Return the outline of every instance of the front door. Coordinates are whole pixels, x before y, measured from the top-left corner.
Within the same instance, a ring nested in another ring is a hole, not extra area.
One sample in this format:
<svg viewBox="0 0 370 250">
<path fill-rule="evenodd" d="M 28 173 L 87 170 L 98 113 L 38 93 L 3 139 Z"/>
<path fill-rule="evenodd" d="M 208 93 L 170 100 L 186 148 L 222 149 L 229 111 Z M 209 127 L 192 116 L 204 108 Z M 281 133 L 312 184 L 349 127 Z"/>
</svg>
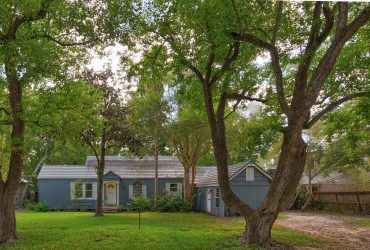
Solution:
<svg viewBox="0 0 370 250">
<path fill-rule="evenodd" d="M 210 213 L 211 213 L 211 189 L 208 189 L 207 191 L 207 195 L 206 200 L 207 198 L 206 202 L 207 206 L 207 212 Z"/>
<path fill-rule="evenodd" d="M 108 205 L 117 205 L 117 183 L 111 182 L 106 182 L 105 185 L 106 191 L 106 195 L 105 204 Z"/>
</svg>

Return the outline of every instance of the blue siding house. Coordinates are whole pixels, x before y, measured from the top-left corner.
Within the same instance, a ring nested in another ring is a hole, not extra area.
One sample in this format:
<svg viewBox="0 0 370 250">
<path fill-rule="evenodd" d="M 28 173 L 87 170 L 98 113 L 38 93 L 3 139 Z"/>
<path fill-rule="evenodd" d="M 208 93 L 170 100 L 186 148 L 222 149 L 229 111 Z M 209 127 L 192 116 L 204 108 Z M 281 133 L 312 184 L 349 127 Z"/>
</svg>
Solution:
<svg viewBox="0 0 370 250">
<path fill-rule="evenodd" d="M 272 179 L 266 172 L 253 162 L 247 162 L 229 166 L 228 173 L 229 171 L 230 184 L 233 191 L 239 198 L 248 204 L 254 209 L 258 207 L 265 197 L 270 186 Z M 206 167 L 203 174 L 199 173 L 201 169 L 199 166 L 198 171 L 198 175 L 197 186 L 195 192 L 196 195 L 195 206 L 201 211 L 207 212 L 213 215 L 222 216 L 231 216 L 238 214 L 230 208 L 226 206 L 222 198 L 219 188 L 217 171 L 216 167 Z"/>
<path fill-rule="evenodd" d="M 46 201 L 51 209 L 59 210 L 76 209 L 93 210 L 96 208 L 97 190 L 97 178 L 95 170 L 97 162 L 95 157 L 88 157 L 85 165 L 81 166 L 51 165 L 44 165 L 41 170 L 38 176 L 38 185 L 39 201 Z M 127 206 L 132 198 L 140 195 L 154 198 L 154 168 L 153 157 L 139 158 L 134 158 L 110 156 L 106 158 L 105 174 L 103 180 L 103 192 L 104 206 L 107 208 L 115 208 L 120 205 Z M 166 157 L 160 156 L 158 164 L 159 190 L 159 194 L 170 193 L 171 195 L 182 196 L 183 167 L 176 157 Z"/>
<path fill-rule="evenodd" d="M 43 165 L 38 177 L 39 201 L 46 201 L 51 209 L 62 210 L 78 209 L 83 210 L 92 210 L 96 209 L 97 189 L 97 178 L 95 170 L 97 162 L 95 157 L 88 157 L 85 165 L 80 166 L 52 165 Z M 141 195 L 154 198 L 154 168 L 153 157 L 137 158 L 110 156 L 106 158 L 106 166 L 103 181 L 103 194 L 104 206 L 107 210 L 114 209 L 121 205 L 127 207 L 133 197 Z M 258 206 L 264 198 L 270 185 L 271 177 L 253 162 L 248 162 L 229 166 L 229 172 L 230 182 L 233 190 L 241 199 L 249 204 L 254 208 Z M 237 214 L 224 204 L 218 186 L 216 167 L 197 167 L 196 180 L 196 187 L 194 191 L 194 209 L 219 216 L 228 216 Z M 159 194 L 168 193 L 172 195 L 182 197 L 183 178 L 184 172 L 182 164 L 176 157 L 160 156 L 158 164 L 159 188 Z"/>
</svg>

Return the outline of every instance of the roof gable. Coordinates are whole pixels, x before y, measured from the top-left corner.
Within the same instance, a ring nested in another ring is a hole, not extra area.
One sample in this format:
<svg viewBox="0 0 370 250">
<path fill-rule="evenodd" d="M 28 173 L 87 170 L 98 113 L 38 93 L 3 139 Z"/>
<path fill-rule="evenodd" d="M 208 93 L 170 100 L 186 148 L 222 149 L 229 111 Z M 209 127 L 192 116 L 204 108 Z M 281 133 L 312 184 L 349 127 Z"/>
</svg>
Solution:
<svg viewBox="0 0 370 250">
<path fill-rule="evenodd" d="M 230 165 L 228 168 L 229 177 L 230 181 L 232 180 L 242 172 L 248 167 L 254 167 L 255 169 L 266 177 L 267 177 L 270 182 L 272 179 L 263 169 L 253 162 L 252 161 L 248 161 L 248 162 L 241 163 L 233 165 Z M 209 169 L 202 177 L 201 176 L 197 182 L 198 187 L 199 186 L 218 186 L 218 177 L 217 168 L 215 167 L 211 169 Z M 201 170 L 201 167 L 197 168 Z"/>
</svg>

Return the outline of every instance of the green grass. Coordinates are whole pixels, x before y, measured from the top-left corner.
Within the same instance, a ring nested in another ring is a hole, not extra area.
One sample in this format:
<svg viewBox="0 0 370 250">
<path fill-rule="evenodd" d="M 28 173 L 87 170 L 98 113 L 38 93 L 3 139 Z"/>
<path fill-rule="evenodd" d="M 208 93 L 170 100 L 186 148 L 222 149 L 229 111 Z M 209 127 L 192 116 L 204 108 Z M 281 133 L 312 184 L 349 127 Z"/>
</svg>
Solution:
<svg viewBox="0 0 370 250">
<path fill-rule="evenodd" d="M 370 227 L 370 219 L 361 219 L 359 220 L 347 220 L 346 223 L 355 225 L 363 227 Z"/>
<path fill-rule="evenodd" d="M 51 212 L 47 213 L 21 212 L 17 214 L 18 233 L 21 238 L 18 242 L 4 249 L 132 249 L 245 249 L 240 237 L 244 228 L 244 220 L 237 218 L 222 218 L 214 217 L 201 213 L 143 213 L 141 230 L 138 229 L 138 215 L 134 213 L 110 214 L 100 218 L 93 217 L 93 213 L 73 212 Z M 297 246 L 316 247 L 330 245 L 327 241 L 305 234 L 290 231 L 281 227 L 275 227 L 272 234 L 274 240 L 287 244 Z"/>
</svg>

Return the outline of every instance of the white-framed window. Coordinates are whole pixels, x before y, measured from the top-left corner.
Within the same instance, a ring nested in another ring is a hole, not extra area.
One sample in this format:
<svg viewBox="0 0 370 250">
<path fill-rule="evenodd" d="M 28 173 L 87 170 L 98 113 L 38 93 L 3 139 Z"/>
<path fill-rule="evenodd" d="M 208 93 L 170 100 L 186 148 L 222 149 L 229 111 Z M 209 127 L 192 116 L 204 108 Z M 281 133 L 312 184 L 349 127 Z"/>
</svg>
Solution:
<svg viewBox="0 0 370 250">
<path fill-rule="evenodd" d="M 169 195 L 173 196 L 177 196 L 181 197 L 182 195 L 182 183 L 166 183 L 166 191 Z"/>
<path fill-rule="evenodd" d="M 93 184 L 91 183 L 85 183 L 85 189 L 84 191 L 86 200 L 87 199 L 92 199 L 93 197 Z"/>
<path fill-rule="evenodd" d="M 170 193 L 178 193 L 178 187 L 177 183 L 170 183 Z"/>
<path fill-rule="evenodd" d="M 77 199 L 83 199 L 83 183 L 81 183 L 77 182 L 76 184 L 75 182 L 74 191 L 74 197 Z"/>
<path fill-rule="evenodd" d="M 215 195 L 215 207 L 218 208 L 220 207 L 220 193 L 219 188 L 216 188 Z"/>
<path fill-rule="evenodd" d="M 94 196 L 96 192 L 96 188 L 94 188 L 94 183 L 88 182 L 90 183 L 76 182 L 71 182 L 71 199 L 94 199 Z"/>
<path fill-rule="evenodd" d="M 251 167 L 247 167 L 246 170 L 246 181 L 254 181 L 254 167 L 250 166 Z"/>
<path fill-rule="evenodd" d="M 143 186 L 141 182 L 137 181 L 135 181 L 133 185 L 133 197 L 142 196 L 143 194 Z"/>
</svg>

